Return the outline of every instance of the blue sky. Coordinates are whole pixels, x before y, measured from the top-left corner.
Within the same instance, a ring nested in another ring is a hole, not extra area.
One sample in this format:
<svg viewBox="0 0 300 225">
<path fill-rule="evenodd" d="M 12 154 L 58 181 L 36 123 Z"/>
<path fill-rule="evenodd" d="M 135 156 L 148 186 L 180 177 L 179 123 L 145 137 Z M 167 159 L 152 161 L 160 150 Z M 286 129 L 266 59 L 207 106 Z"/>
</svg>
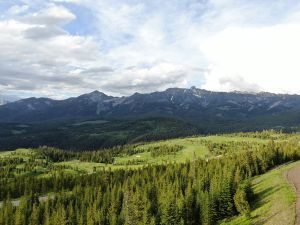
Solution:
<svg viewBox="0 0 300 225">
<path fill-rule="evenodd" d="M 168 1 L 152 0 L 101 0 L 97 1 L 87 0 L 16 0 L 8 1 L 0 0 L 0 94 L 17 95 L 21 97 L 36 96 L 46 96 L 59 99 L 92 91 L 96 89 L 112 95 L 127 95 L 137 92 L 147 92 L 158 91 L 173 87 L 187 87 L 194 86 L 216 91 L 266 91 L 280 93 L 300 93 L 298 86 L 300 70 L 298 64 L 300 56 L 300 2 L 295 0 L 172 0 Z"/>
</svg>

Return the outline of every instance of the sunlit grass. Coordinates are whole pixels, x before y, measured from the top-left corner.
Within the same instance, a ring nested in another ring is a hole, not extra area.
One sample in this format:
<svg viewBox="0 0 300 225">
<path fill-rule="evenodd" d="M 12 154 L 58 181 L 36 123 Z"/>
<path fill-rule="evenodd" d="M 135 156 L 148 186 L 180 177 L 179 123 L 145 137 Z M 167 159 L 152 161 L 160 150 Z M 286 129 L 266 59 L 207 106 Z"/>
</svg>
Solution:
<svg viewBox="0 0 300 225">
<path fill-rule="evenodd" d="M 222 225 L 250 225 L 254 224 L 275 225 L 293 225 L 295 217 L 295 208 L 296 196 L 294 190 L 288 183 L 285 177 L 285 172 L 291 168 L 295 166 L 299 166 L 300 162 L 296 162 L 290 164 L 279 167 L 263 175 L 259 176 L 253 178 L 252 183 L 256 197 L 256 199 L 252 206 L 252 209 L 250 218 L 246 218 L 245 216 L 238 216 L 234 218 L 229 222 L 223 222 Z"/>
</svg>

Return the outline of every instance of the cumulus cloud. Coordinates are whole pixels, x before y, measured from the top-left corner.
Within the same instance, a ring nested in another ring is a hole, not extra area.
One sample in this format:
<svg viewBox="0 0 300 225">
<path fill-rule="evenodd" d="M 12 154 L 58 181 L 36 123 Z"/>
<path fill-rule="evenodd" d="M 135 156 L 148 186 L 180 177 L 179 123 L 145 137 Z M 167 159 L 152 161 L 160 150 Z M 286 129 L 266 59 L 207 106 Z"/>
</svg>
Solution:
<svg viewBox="0 0 300 225">
<path fill-rule="evenodd" d="M 58 7 L 51 5 L 48 7 L 31 15 L 27 15 L 13 19 L 0 21 L 0 29 L 3 31 L 0 35 L 0 46 L 2 50 L 0 56 L 0 91 L 19 91 L 35 93 L 39 95 L 51 95 L 54 97 L 63 97 L 50 94 L 55 92 L 55 90 L 62 89 L 66 92 L 72 89 L 80 91 L 81 87 L 86 87 L 88 86 L 82 77 L 70 72 L 75 68 L 88 66 L 91 61 L 95 61 L 99 55 L 97 43 L 90 37 L 84 37 L 71 35 L 63 29 L 62 25 L 66 22 L 75 17 L 63 7 Z"/>
<path fill-rule="evenodd" d="M 34 13 L 29 14 L 23 17 L 24 21 L 29 23 L 47 25 L 52 25 L 65 24 L 75 19 L 76 17 L 75 15 L 66 8 L 61 6 L 51 5 L 51 6 Z"/>
<path fill-rule="evenodd" d="M 85 0 L 60 0 L 34 1 L 22 0 L 23 4 L 11 4 L 0 19 L 0 92 L 16 92 L 22 95 L 43 95 L 58 98 L 79 94 L 97 89 L 115 95 L 127 95 L 136 92 L 149 92 L 177 86 L 182 87 L 196 86 L 212 90 L 230 91 L 234 90 L 247 91 L 264 91 L 300 93 L 296 80 L 300 71 L 297 65 L 300 49 L 298 42 L 300 35 L 299 19 L 300 4 L 293 4 L 293 1 L 267 0 L 262 2 L 258 0 L 249 1 L 215 0 L 204 1 L 192 0 L 154 1 L 104 0 L 99 1 Z"/>
<path fill-rule="evenodd" d="M 43 6 L 40 10 L 29 12 L 25 15 L 0 21 L 0 27 L 4 32 L 0 34 L 0 46 L 5 50 L 6 54 L 0 54 L 0 58 L 3 62 L 0 66 L 0 90 L 9 90 L 24 91 L 61 98 L 63 91 L 72 94 L 77 94 L 95 89 L 99 89 L 103 91 L 117 95 L 130 94 L 136 91 L 141 92 L 159 90 L 174 86 L 187 86 L 188 79 L 198 73 L 202 73 L 198 63 L 193 62 L 194 56 L 189 60 L 185 60 L 190 56 L 197 53 L 189 52 L 197 43 L 193 43 L 187 46 L 177 40 L 183 35 L 178 31 L 172 35 L 174 40 L 170 41 L 169 31 L 165 29 L 164 11 L 154 12 L 152 17 L 146 16 L 146 5 L 142 3 L 133 5 L 129 3 L 104 1 L 93 3 L 89 1 L 75 2 L 88 8 L 95 18 L 91 23 L 99 24 L 95 34 L 91 35 L 79 36 L 68 31 L 64 26 L 78 19 L 76 15 L 63 5 L 56 5 L 57 0 Z M 182 14 L 178 25 L 189 29 L 187 16 Z M 172 11 L 173 17 L 177 11 Z M 182 49 L 181 53 L 178 48 Z"/>
</svg>

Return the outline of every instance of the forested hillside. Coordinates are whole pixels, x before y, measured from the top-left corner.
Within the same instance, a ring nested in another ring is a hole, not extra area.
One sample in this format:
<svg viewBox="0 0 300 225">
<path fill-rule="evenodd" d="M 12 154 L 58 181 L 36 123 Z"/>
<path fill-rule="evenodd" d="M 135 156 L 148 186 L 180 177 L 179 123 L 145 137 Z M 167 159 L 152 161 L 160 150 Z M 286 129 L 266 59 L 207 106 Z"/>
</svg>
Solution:
<svg viewBox="0 0 300 225">
<path fill-rule="evenodd" d="M 67 150 L 76 150 L 80 151 L 87 150 L 93 150 L 127 144 L 148 141 L 161 140 L 171 138 L 188 136 L 203 133 L 198 127 L 192 124 L 176 118 L 158 118 L 153 118 L 109 121 L 105 120 L 77 120 L 42 123 L 25 124 L 5 123 L 0 124 L 0 150 L 13 150 L 19 148 L 36 148 L 42 146 L 49 146 Z"/>
<path fill-rule="evenodd" d="M 251 218 L 251 203 L 255 199 L 250 181 L 253 176 L 261 174 L 278 165 L 300 159 L 299 136 L 268 132 L 262 133 L 245 133 L 223 136 L 203 137 L 186 140 L 189 145 L 184 144 L 185 139 L 148 144 L 119 147 L 111 151 L 87 152 L 80 154 L 73 152 L 47 148 L 32 150 L 19 150 L 15 152 L 5 152 L 0 155 L 1 170 L 0 189 L 0 197 L 3 202 L 0 211 L 0 224 L 175 224 L 216 224 L 226 218 L 241 214 Z M 85 171 L 68 163 L 77 160 L 87 166 L 90 162 L 94 169 Z M 160 157 L 167 157 L 168 160 L 163 160 L 158 163 L 141 160 L 147 155 L 159 161 Z M 123 160 L 132 163 L 114 165 Z M 135 156 L 136 161 L 131 160 L 130 156 Z M 186 155 L 191 149 L 194 153 Z"/>
</svg>

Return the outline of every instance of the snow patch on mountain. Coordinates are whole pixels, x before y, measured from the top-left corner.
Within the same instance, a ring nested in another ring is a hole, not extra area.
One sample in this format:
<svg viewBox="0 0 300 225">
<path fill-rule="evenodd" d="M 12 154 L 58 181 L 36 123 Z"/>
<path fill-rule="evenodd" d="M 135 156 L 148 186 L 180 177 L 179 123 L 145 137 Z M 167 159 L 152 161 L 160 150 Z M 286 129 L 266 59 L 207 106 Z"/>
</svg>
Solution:
<svg viewBox="0 0 300 225">
<path fill-rule="evenodd" d="M 35 110 L 36 109 L 32 104 L 28 104 L 26 105 L 29 110 Z"/>
<path fill-rule="evenodd" d="M 174 96 L 171 96 L 171 99 L 170 99 L 173 104 L 174 102 Z"/>
<path fill-rule="evenodd" d="M 280 105 L 281 103 L 281 101 L 278 101 L 274 103 L 268 108 L 268 111 Z"/>
</svg>

